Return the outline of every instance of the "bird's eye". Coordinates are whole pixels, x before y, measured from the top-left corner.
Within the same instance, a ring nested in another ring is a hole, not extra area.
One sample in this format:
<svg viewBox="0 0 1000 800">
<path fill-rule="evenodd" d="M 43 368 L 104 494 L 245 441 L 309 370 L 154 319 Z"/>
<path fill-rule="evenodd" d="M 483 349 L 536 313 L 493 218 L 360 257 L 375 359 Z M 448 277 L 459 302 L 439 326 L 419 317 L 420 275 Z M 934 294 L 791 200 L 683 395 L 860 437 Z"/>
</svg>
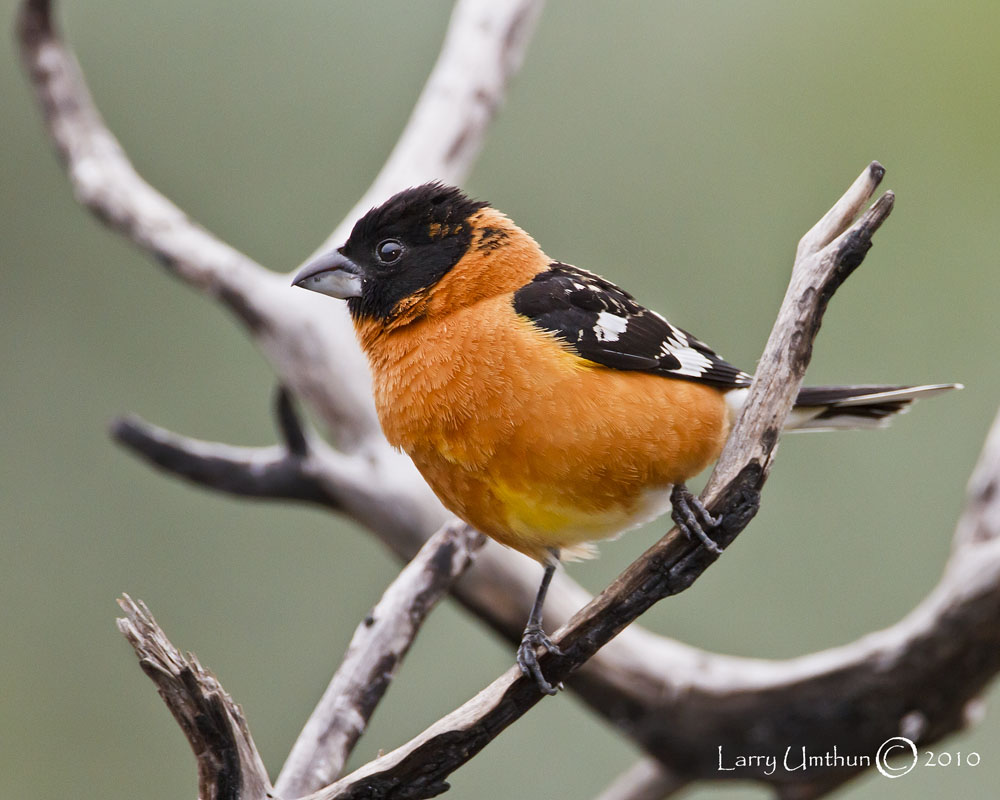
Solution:
<svg viewBox="0 0 1000 800">
<path fill-rule="evenodd" d="M 388 239 L 379 243 L 376 248 L 376 254 L 379 260 L 386 265 L 397 261 L 401 256 L 403 252 L 403 246 L 398 240 L 392 239 Z"/>
</svg>

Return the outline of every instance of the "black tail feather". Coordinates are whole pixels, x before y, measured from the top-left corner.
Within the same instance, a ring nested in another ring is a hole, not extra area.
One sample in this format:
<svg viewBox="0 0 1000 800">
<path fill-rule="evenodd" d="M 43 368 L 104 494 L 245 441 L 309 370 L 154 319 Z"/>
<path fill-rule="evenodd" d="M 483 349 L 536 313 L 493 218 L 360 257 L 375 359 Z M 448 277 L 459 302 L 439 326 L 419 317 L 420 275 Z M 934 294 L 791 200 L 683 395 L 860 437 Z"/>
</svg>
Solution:
<svg viewBox="0 0 1000 800">
<path fill-rule="evenodd" d="M 888 423 L 888 417 L 906 411 L 913 401 L 921 397 L 928 397 L 948 390 L 962 388 L 960 384 L 912 385 L 861 385 L 806 387 L 801 389 L 796 401 L 796 410 L 790 419 L 790 428 L 802 430 L 816 430 L 840 428 L 863 428 L 882 427 Z"/>
</svg>

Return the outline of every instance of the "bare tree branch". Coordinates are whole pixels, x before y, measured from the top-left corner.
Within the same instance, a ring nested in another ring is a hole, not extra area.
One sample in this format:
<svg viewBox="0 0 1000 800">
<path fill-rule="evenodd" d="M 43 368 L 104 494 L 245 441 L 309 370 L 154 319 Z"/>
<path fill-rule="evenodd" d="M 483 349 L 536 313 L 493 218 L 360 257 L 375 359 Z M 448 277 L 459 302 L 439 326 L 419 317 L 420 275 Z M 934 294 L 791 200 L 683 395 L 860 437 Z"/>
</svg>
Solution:
<svg viewBox="0 0 1000 800">
<path fill-rule="evenodd" d="M 759 470 L 762 480 L 769 473 L 781 429 L 794 403 L 812 353 L 812 343 L 819 329 L 828 301 L 836 290 L 861 262 L 871 245 L 871 238 L 892 210 L 894 195 L 888 191 L 851 227 L 852 222 L 871 197 L 884 176 L 886 170 L 877 162 L 872 162 L 831 209 L 800 241 L 790 282 L 758 367 L 740 419 L 733 430 L 744 430 L 745 436 L 730 436 L 703 494 L 710 503 L 739 479 L 740 473 L 747 469 Z"/>
<path fill-rule="evenodd" d="M 22 4 L 18 25 L 23 61 L 45 117 L 49 133 L 65 165 L 78 200 L 106 224 L 148 252 L 184 280 L 221 300 L 242 315 L 240 285 L 251 273 L 263 271 L 261 267 L 189 220 L 183 212 L 143 180 L 135 171 L 115 137 L 110 133 L 94 104 L 73 53 L 62 45 L 54 28 L 49 0 L 28 0 Z"/>
<path fill-rule="evenodd" d="M 595 800 L 664 800 L 679 791 L 687 785 L 688 781 L 673 773 L 655 759 L 647 757 L 638 761 L 631 767 L 618 776 Z"/>
<path fill-rule="evenodd" d="M 285 281 L 212 237 L 141 180 L 96 112 L 73 56 L 53 31 L 49 1 L 23 0 L 18 29 L 25 66 L 78 198 L 104 221 L 162 261 L 172 273 L 215 298 L 239 318 L 285 384 L 316 411 L 340 449 L 336 452 L 308 434 L 285 433 L 285 448 L 235 449 L 178 438 L 140 424 L 127 424 L 118 432 L 132 447 L 165 468 L 209 486 L 248 495 L 308 499 L 342 511 L 368 527 L 405 560 L 448 517 L 406 458 L 392 451 L 380 434 L 371 401 L 367 370 L 345 315 L 319 297 L 287 291 Z M 574 674 L 569 685 L 591 706 L 686 779 L 719 778 L 714 748 L 720 744 L 744 752 L 777 752 L 791 741 L 818 746 L 875 741 L 887 731 L 908 730 L 919 742 L 930 742 L 963 725 L 975 697 L 996 671 L 999 553 L 996 545 L 1000 447 L 996 426 L 970 486 L 970 500 L 955 537 L 955 548 L 940 585 L 902 622 L 843 647 L 781 662 L 713 655 L 630 626 Z M 540 4 L 462 0 L 453 16 L 447 42 L 435 70 L 442 91 L 427 88 L 407 127 L 411 150 L 400 146 L 370 192 L 329 240 L 337 244 L 356 214 L 402 186 L 433 178 L 459 183 L 476 153 L 486 121 L 502 96 L 505 79 L 518 62 Z M 489 542 L 454 592 L 471 611 L 512 641 L 518 638 L 536 583 L 536 565 Z M 772 457 L 786 398 L 775 401 L 770 417 L 746 408 L 759 422 L 758 436 L 746 437 L 747 451 L 727 450 L 706 493 L 716 509 L 743 495 L 749 509 Z M 836 251 L 842 264 L 816 298 L 818 309 L 861 257 L 871 231 L 830 243 L 861 208 L 879 169 L 873 166 L 799 244 L 797 262 Z M 672 565 L 672 590 L 682 589 L 711 559 L 667 542 L 659 556 Z M 588 601 L 587 593 L 561 574 L 550 589 L 546 616 L 561 621 Z M 843 768 L 819 773 L 815 784 L 785 783 L 782 797 L 817 797 L 850 775 Z M 892 203 L 889 195 L 873 208 L 868 227 L 876 226 Z M 275 468 L 293 456 L 302 477 Z M 780 361 L 788 351 L 769 343 L 768 351 Z M 746 771 L 720 777 L 769 779 Z M 789 343 L 816 332 L 797 328 Z M 572 666 L 552 661 L 545 671 Z"/>
<path fill-rule="evenodd" d="M 334 461 L 346 459 L 323 445 L 314 435 L 305 431 L 289 391 L 279 386 L 275 399 L 275 417 L 284 446 L 250 448 L 203 441 L 179 435 L 149 423 L 134 415 L 118 418 L 109 426 L 112 437 L 140 457 L 165 471 L 199 485 L 230 494 L 263 499 L 284 499 L 314 502 L 340 511 L 342 507 L 316 476 L 308 458 L 313 454 L 328 461 L 323 471 L 329 474 L 336 472 Z"/>
<path fill-rule="evenodd" d="M 459 0 L 455 6 L 441 52 L 406 126 L 387 161 L 370 187 L 327 240 L 316 249 L 314 255 L 334 249 L 346 240 L 355 220 L 366 212 L 400 190 L 432 180 L 458 184 L 468 175 L 480 151 L 490 122 L 503 102 L 509 81 L 520 67 L 543 5 L 542 0 Z"/>
<path fill-rule="evenodd" d="M 676 764 L 678 780 L 729 777 L 781 781 L 780 771 L 772 778 L 747 769 L 733 775 L 718 774 L 718 747 L 730 752 L 782 753 L 790 740 L 818 751 L 868 736 L 877 744 L 892 735 L 905 734 L 919 743 L 930 743 L 968 723 L 979 693 L 1000 666 L 1000 632 L 995 624 L 1000 606 L 1000 419 L 998 415 L 970 484 L 967 506 L 956 532 L 954 553 L 941 583 L 921 606 L 897 625 L 846 646 L 782 663 L 697 654 L 697 661 L 680 661 L 670 641 L 647 642 L 641 653 L 646 659 L 667 660 L 667 672 L 651 684 L 636 660 L 608 670 L 615 680 L 634 683 L 630 698 L 624 691 L 612 700 L 621 725 L 645 725 L 635 736 L 660 757 Z M 812 781 L 777 785 L 781 798 L 817 798 L 846 780 L 856 771 L 842 767 L 826 770 L 811 767 Z M 356 785 L 335 784 L 320 797 L 365 796 L 367 770 L 400 753 L 396 751 L 344 780 L 359 780 Z M 519 680 L 513 669 L 463 708 L 471 719 L 498 685 L 510 687 Z M 439 747 L 461 750 L 468 742 L 453 739 L 459 732 L 441 723 L 421 736 L 440 735 Z M 410 786 L 427 791 L 442 789 L 444 785 L 426 775 Z M 490 725 L 483 725 L 479 735 L 489 738 L 496 734 Z M 857 752 L 874 753 L 859 742 Z"/>
<path fill-rule="evenodd" d="M 619 690 L 605 692 L 602 707 L 668 766 L 690 776 L 705 779 L 736 778 L 788 784 L 784 797 L 816 797 L 834 788 L 864 768 L 836 765 L 810 767 L 808 783 L 796 781 L 798 774 L 779 770 L 768 776 L 763 765 L 720 774 L 719 753 L 762 753 L 782 756 L 789 744 L 807 747 L 811 753 L 831 752 L 836 745 L 842 755 L 874 755 L 882 741 L 900 734 L 927 745 L 967 725 L 979 695 L 1000 669 L 1000 502 L 1000 419 L 998 415 L 970 483 L 966 508 L 956 530 L 954 550 L 938 586 L 901 622 L 840 647 L 781 662 L 683 653 L 672 644 L 649 637 L 642 648 L 616 667 L 605 665 Z M 635 666 L 640 653 L 651 663 L 665 663 L 659 674 Z M 580 689 L 595 701 L 599 696 Z"/>
<path fill-rule="evenodd" d="M 386 591 L 379 602 L 356 630 L 343 660 L 293 748 L 275 784 L 275 791 L 279 796 L 289 798 L 301 797 L 328 784 L 338 776 L 427 616 L 455 579 L 467 567 L 484 540 L 482 535 L 458 521 L 448 524 L 430 538 L 414 559 L 407 565 Z"/>
<path fill-rule="evenodd" d="M 286 275 L 272 273 L 205 231 L 140 177 L 95 107 L 76 60 L 54 29 L 51 0 L 23 0 L 18 23 L 22 59 L 53 139 L 79 201 L 105 223 L 150 254 L 183 281 L 218 300 L 242 322 L 276 370 L 281 382 L 310 404 L 326 424 L 338 447 L 365 450 L 370 458 L 378 458 L 416 496 L 419 482 L 408 459 L 389 448 L 381 437 L 373 406 L 366 363 L 354 340 L 347 312 L 290 289 Z M 462 0 L 457 4 L 440 58 L 389 163 L 340 230 L 353 224 L 354 215 L 408 185 L 434 179 L 461 183 L 479 150 L 489 121 L 502 101 L 510 76 L 520 64 L 541 7 L 540 0 L 495 3 L 490 0 Z M 430 506 L 437 503 L 427 488 L 421 501 Z M 438 527 L 437 523 L 423 534 L 421 541 Z"/>
<path fill-rule="evenodd" d="M 117 624 L 137 653 L 142 669 L 153 681 L 183 730 L 198 760 L 200 796 L 203 800 L 244 800 L 277 796 L 299 797 L 330 782 L 339 773 L 430 611 L 470 562 L 485 538 L 463 523 L 450 523 L 429 539 L 414 560 L 396 578 L 356 631 L 345 657 L 291 752 L 273 792 L 240 708 L 193 656 L 184 657 L 169 641 L 144 604 L 125 596 L 119 602 L 126 615 Z"/>
<path fill-rule="evenodd" d="M 183 656 L 169 641 L 144 604 L 125 595 L 118 601 L 126 616 L 118 620 L 118 627 L 136 652 L 142 669 L 152 681 L 186 736 L 198 762 L 199 800 L 264 800 L 271 797 L 271 786 L 241 710 L 221 687 L 216 678 L 206 671 L 193 656 Z"/>
<path fill-rule="evenodd" d="M 308 501 L 338 508 L 319 482 L 305 472 L 303 457 L 279 446 L 252 448 L 201 441 L 179 435 L 146 422 L 135 415 L 117 419 L 111 424 L 111 434 L 119 442 L 154 465 L 190 482 L 230 494 L 263 499 L 282 499 Z"/>
<path fill-rule="evenodd" d="M 721 525 L 713 531 L 719 544 L 726 547 L 752 519 L 780 429 L 797 393 L 828 300 L 847 276 L 858 266 L 871 245 L 871 237 L 891 210 L 893 196 L 886 194 L 846 232 L 833 229 L 822 249 L 795 262 L 790 285 L 751 390 L 746 409 L 736 424 L 718 466 L 735 474 L 711 496 L 714 506 L 724 514 Z M 368 764 L 314 796 L 318 800 L 370 797 L 432 797 L 447 788 L 445 779 L 542 698 L 535 683 L 514 667 L 461 707 L 446 716 L 406 744 Z M 689 587 L 717 557 L 698 543 L 689 541 L 673 529 L 624 571 L 612 584 L 552 636 L 562 653 L 546 652 L 539 661 L 550 682 L 563 680 L 655 602 Z M 879 183 L 883 172 L 875 163 L 866 170 L 868 178 L 852 186 L 845 196 L 848 202 L 863 206 Z"/>
</svg>

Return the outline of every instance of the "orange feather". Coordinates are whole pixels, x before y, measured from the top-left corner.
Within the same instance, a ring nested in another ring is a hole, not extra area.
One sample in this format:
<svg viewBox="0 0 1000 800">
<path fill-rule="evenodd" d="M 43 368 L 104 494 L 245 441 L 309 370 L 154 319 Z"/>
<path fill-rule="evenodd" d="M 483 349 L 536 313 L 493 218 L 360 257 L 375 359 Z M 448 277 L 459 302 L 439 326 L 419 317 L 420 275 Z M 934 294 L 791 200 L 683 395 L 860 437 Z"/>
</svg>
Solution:
<svg viewBox="0 0 1000 800">
<path fill-rule="evenodd" d="M 723 393 L 714 387 L 643 373 L 610 369 L 578 357 L 559 340 L 513 312 L 512 294 L 551 262 L 532 239 L 494 209 L 483 209 L 473 221 L 477 235 L 464 258 L 429 291 L 406 299 L 406 307 L 390 322 L 361 319 L 357 323 L 359 337 L 372 365 L 376 408 L 388 440 L 407 452 L 444 505 L 484 533 L 538 560 L 547 560 L 549 549 L 560 549 L 570 556 L 584 554 L 580 544 L 612 536 L 667 511 L 669 486 L 694 476 L 717 457 L 728 433 L 729 420 Z M 503 231 L 508 237 L 503 247 L 478 246 L 484 229 Z"/>
</svg>

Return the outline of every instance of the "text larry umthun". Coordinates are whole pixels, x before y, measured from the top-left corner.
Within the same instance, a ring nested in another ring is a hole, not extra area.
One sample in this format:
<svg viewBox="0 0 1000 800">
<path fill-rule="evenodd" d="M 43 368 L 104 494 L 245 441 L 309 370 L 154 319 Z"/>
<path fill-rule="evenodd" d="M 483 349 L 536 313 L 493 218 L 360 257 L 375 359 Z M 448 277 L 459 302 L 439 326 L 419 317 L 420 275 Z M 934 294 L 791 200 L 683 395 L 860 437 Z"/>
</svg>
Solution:
<svg viewBox="0 0 1000 800">
<path fill-rule="evenodd" d="M 819 754 L 809 754 L 805 746 L 798 749 L 788 746 L 780 763 L 786 772 L 803 771 L 813 767 L 870 767 L 873 763 L 871 755 L 840 755 L 836 746 L 830 751 Z M 772 775 L 778 769 L 778 755 L 739 755 L 734 758 L 725 757 L 721 744 L 718 748 L 718 771 L 734 771 L 740 769 L 762 769 L 764 775 Z"/>
</svg>

